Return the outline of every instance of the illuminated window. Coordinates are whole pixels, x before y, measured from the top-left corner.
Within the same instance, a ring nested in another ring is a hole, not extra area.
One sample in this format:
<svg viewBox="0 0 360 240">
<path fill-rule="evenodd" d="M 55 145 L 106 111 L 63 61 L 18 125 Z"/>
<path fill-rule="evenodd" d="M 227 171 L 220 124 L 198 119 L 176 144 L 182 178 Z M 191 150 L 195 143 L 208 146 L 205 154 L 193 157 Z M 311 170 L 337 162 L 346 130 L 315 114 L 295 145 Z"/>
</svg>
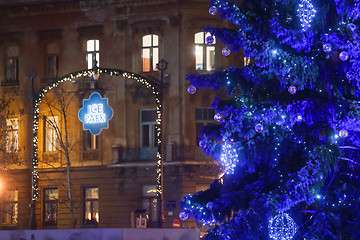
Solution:
<svg viewBox="0 0 360 240">
<path fill-rule="evenodd" d="M 213 35 L 214 42 L 210 45 L 206 44 L 206 38 L 212 35 L 209 33 L 201 32 L 197 32 L 199 33 L 196 33 L 194 38 L 195 48 L 195 58 L 196 70 L 205 70 L 209 71 L 215 69 L 215 48 L 216 40 L 214 36 Z"/>
<path fill-rule="evenodd" d="M 196 108 L 195 116 L 196 124 L 196 132 L 197 144 L 199 143 L 200 131 L 202 130 L 203 126 L 215 124 L 214 117 L 215 112 L 213 109 L 209 108 Z"/>
<path fill-rule="evenodd" d="M 142 71 L 145 72 L 157 71 L 156 65 L 159 61 L 159 39 L 158 35 L 150 34 L 152 35 L 146 35 L 142 37 Z"/>
<path fill-rule="evenodd" d="M 8 225 L 16 225 L 18 222 L 18 190 L 16 189 L 12 189 L 8 191 L 5 196 L 4 213 L 2 223 Z"/>
<path fill-rule="evenodd" d="M 95 224 L 99 223 L 99 188 L 97 187 L 84 187 L 84 224 Z"/>
<path fill-rule="evenodd" d="M 156 185 L 144 185 L 143 188 L 143 209 L 146 209 L 146 213 L 148 217 L 151 222 L 156 222 L 158 219 L 158 207 L 156 193 Z"/>
<path fill-rule="evenodd" d="M 156 125 L 157 125 L 156 121 L 157 117 L 157 113 L 155 109 L 150 109 L 148 110 L 141 110 L 140 113 L 140 129 L 141 147 L 144 148 L 153 147 L 157 146 L 156 135 Z"/>
<path fill-rule="evenodd" d="M 4 85 L 18 85 L 19 82 L 18 75 L 19 66 L 18 65 L 19 60 L 18 59 L 19 52 L 18 47 L 14 46 L 10 47 L 9 47 L 6 52 L 6 75 Z"/>
<path fill-rule="evenodd" d="M 6 129 L 7 127 L 6 136 L 6 151 L 7 153 L 11 153 L 18 152 L 18 125 L 19 123 L 18 118 L 8 118 L 10 119 L 6 119 Z"/>
<path fill-rule="evenodd" d="M 45 127 L 44 132 L 44 151 L 56 151 L 58 148 L 58 133 L 59 129 L 58 116 L 49 116 L 45 118 L 44 125 Z"/>
<path fill-rule="evenodd" d="M 91 39 L 93 40 L 90 40 L 86 41 L 86 59 L 87 69 L 92 69 L 96 62 L 96 66 L 99 66 L 100 61 L 99 56 L 99 40 Z"/>
<path fill-rule="evenodd" d="M 46 48 L 46 53 L 45 72 L 45 78 L 49 79 L 56 78 L 58 77 L 58 73 L 59 55 L 59 51 L 60 53 L 59 47 L 57 44 L 53 43 L 49 44 L 48 44 Z"/>
<path fill-rule="evenodd" d="M 99 135 L 94 135 L 90 133 L 92 132 L 85 130 L 87 131 L 83 131 L 84 146 L 84 150 L 97 149 L 98 149 L 98 147 Z"/>
<path fill-rule="evenodd" d="M 55 226 L 57 225 L 58 217 L 58 189 L 56 188 L 47 188 L 49 189 L 44 189 L 44 205 L 43 219 L 44 225 L 49 226 Z"/>
</svg>

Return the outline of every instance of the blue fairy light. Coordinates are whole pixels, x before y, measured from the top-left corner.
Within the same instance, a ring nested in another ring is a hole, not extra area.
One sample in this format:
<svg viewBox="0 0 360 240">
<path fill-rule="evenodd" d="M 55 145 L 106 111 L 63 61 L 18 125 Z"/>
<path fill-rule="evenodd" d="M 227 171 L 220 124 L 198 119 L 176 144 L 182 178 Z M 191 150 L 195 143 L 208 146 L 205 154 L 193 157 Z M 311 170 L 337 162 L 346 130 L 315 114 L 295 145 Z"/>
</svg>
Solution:
<svg viewBox="0 0 360 240">
<path fill-rule="evenodd" d="M 234 172 L 234 169 L 236 166 L 239 160 L 238 159 L 238 155 L 236 149 L 234 149 L 232 145 L 229 141 L 225 140 L 222 145 L 222 151 L 220 156 L 220 160 L 224 168 L 226 173 L 231 174 L 235 173 Z"/>
<path fill-rule="evenodd" d="M 307 0 L 301 0 L 301 1 L 297 10 L 297 15 L 300 19 L 302 30 L 305 31 L 309 28 L 312 21 L 315 16 L 316 11 L 311 1 Z"/>
<path fill-rule="evenodd" d="M 269 220 L 269 227 L 268 225 L 269 231 L 269 235 L 271 239 L 278 240 L 291 240 L 294 236 L 296 233 L 298 229 L 298 227 L 294 220 L 286 213 L 280 213 L 275 216 Z"/>
</svg>

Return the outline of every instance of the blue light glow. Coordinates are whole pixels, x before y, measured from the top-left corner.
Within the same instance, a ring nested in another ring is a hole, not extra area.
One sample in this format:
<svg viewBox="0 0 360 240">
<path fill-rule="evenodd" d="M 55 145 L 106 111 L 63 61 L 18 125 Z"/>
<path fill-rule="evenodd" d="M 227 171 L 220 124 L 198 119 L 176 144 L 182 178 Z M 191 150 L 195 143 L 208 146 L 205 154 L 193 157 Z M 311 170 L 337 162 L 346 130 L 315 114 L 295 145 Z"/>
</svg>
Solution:
<svg viewBox="0 0 360 240">
<path fill-rule="evenodd" d="M 313 5 L 310 0 L 301 0 L 301 1 L 297 10 L 297 14 L 300 19 L 302 30 L 305 31 L 311 26 L 311 23 L 313 19 L 315 16 L 316 11 Z"/>
</svg>

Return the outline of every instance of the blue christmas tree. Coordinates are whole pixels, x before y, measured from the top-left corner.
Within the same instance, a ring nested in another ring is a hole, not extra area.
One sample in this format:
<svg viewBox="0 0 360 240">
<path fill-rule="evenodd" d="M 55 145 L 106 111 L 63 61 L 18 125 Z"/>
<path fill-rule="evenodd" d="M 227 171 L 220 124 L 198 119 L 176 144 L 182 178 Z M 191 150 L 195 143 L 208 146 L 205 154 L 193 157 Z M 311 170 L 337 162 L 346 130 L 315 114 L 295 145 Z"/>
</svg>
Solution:
<svg viewBox="0 0 360 240">
<path fill-rule="evenodd" d="M 360 239 L 360 64 L 360 4 L 358 0 L 211 0 L 209 13 L 229 21 L 234 28 L 229 29 L 209 27 L 205 29 L 226 46 L 222 51 L 225 56 L 243 50 L 245 56 L 251 58 L 251 64 L 242 68 L 229 67 L 225 70 L 218 70 L 206 75 L 189 75 L 188 79 L 193 86 L 200 88 L 212 88 L 216 91 L 225 88 L 228 94 L 226 99 L 216 99 L 213 105 L 219 125 L 204 130 L 200 145 L 206 153 L 211 155 L 223 165 L 224 175 L 212 183 L 208 190 L 185 196 L 181 203 L 181 219 L 191 218 L 213 227 L 206 236 L 207 240 L 218 239 L 278 239 Z"/>
</svg>

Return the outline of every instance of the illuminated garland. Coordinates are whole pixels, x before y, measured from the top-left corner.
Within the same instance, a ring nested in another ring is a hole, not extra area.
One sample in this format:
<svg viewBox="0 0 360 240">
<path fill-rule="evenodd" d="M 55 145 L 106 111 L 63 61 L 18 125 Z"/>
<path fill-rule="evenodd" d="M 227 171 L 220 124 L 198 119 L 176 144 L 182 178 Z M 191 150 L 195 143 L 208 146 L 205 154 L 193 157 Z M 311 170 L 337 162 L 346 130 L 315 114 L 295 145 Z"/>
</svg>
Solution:
<svg viewBox="0 0 360 240">
<path fill-rule="evenodd" d="M 95 71 L 91 69 L 87 70 L 83 70 L 66 75 L 61 78 L 57 79 L 50 83 L 46 86 L 39 90 L 35 95 L 32 102 L 33 108 L 33 121 L 32 150 L 32 200 L 36 201 L 38 197 L 38 178 L 39 180 L 38 171 L 38 140 L 39 118 L 40 105 L 42 100 L 47 92 L 54 88 L 58 87 L 61 83 L 74 80 L 81 77 L 91 77 L 95 74 L 108 74 L 111 76 L 122 76 L 122 77 L 134 80 L 146 86 L 146 88 L 150 89 L 155 98 L 155 102 L 157 106 L 157 129 L 156 127 L 158 142 L 159 146 L 157 156 L 157 196 L 161 195 L 162 191 L 161 186 L 161 179 L 162 175 L 161 168 L 161 109 L 161 103 L 159 97 L 159 83 L 152 81 L 141 76 L 133 73 L 114 69 L 109 69 L 99 68 Z"/>
</svg>

